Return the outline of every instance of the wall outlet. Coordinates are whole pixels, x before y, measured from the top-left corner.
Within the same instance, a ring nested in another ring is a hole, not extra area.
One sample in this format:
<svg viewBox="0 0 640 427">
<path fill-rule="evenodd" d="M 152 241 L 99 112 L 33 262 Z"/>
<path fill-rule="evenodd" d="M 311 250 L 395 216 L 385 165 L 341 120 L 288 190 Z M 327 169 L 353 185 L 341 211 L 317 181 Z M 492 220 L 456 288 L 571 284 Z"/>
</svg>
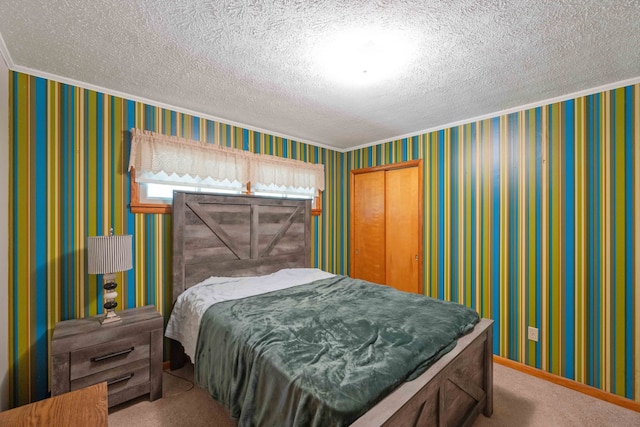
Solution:
<svg viewBox="0 0 640 427">
<path fill-rule="evenodd" d="M 528 339 L 533 341 L 538 342 L 539 333 L 538 328 L 533 327 L 529 326 L 528 329 Z"/>
</svg>

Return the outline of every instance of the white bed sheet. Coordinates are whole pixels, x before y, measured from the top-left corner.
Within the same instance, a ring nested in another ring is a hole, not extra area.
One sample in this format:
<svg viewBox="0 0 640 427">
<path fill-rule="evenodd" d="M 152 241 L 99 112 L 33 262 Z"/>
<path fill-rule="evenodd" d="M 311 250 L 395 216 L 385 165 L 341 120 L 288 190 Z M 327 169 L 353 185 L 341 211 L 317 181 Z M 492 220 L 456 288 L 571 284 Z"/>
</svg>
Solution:
<svg viewBox="0 0 640 427">
<path fill-rule="evenodd" d="M 195 352 L 201 318 L 209 307 L 214 304 L 225 301 L 239 299 L 300 285 L 323 279 L 333 277 L 334 275 L 318 269 L 306 268 L 295 268 L 293 269 L 284 269 L 268 275 L 247 277 L 211 277 L 188 289 L 179 296 L 175 304 L 166 328 L 165 336 L 181 343 L 193 363 L 195 359 Z"/>
</svg>

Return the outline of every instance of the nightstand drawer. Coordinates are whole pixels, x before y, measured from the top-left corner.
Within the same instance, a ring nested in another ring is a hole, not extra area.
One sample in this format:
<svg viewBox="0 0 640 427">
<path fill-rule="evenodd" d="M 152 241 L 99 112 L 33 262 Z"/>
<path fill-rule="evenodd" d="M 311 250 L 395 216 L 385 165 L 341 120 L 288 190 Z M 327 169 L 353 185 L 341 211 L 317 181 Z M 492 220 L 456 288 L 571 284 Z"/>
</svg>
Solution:
<svg viewBox="0 0 640 427">
<path fill-rule="evenodd" d="M 145 384 L 149 385 L 149 369 L 148 360 L 138 360 L 138 361 L 100 372 L 71 381 L 71 390 L 79 389 L 87 386 L 105 381 L 107 382 L 109 395 L 122 391 L 123 389 L 130 388 Z"/>
<path fill-rule="evenodd" d="M 149 333 L 142 333 L 137 335 L 120 339 L 112 342 L 97 345 L 78 350 L 70 353 L 70 380 L 73 381 L 79 378 L 96 374 L 109 369 L 131 363 L 143 359 L 148 366 L 149 350 Z M 99 381 L 109 380 L 105 378 Z"/>
</svg>

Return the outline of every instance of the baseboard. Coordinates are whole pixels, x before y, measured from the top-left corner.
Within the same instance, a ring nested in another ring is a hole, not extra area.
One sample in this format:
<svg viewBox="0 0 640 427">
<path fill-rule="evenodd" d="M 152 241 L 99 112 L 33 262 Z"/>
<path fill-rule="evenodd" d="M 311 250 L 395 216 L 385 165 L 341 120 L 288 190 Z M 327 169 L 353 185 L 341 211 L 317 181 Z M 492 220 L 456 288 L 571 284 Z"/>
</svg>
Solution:
<svg viewBox="0 0 640 427">
<path fill-rule="evenodd" d="M 163 371 L 169 370 L 170 368 L 170 361 L 164 361 L 163 364 Z"/>
<path fill-rule="evenodd" d="M 640 412 L 640 403 L 575 381 L 517 362 L 507 359 L 503 357 L 494 355 L 493 357 L 494 363 L 502 365 L 556 384 L 622 407 L 638 412 Z"/>
</svg>

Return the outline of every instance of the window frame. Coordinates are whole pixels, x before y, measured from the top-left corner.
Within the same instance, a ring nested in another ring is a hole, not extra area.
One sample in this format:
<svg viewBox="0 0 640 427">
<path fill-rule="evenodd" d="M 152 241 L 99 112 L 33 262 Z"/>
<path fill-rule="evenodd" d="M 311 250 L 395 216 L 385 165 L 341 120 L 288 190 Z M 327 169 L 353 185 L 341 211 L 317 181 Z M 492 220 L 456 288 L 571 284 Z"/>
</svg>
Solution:
<svg viewBox="0 0 640 427">
<path fill-rule="evenodd" d="M 172 204 L 156 203 L 142 203 L 140 200 L 140 193 L 141 191 L 139 183 L 135 180 L 135 168 L 131 167 L 130 172 L 131 192 L 130 209 L 132 213 L 164 214 L 172 213 Z"/>
</svg>

